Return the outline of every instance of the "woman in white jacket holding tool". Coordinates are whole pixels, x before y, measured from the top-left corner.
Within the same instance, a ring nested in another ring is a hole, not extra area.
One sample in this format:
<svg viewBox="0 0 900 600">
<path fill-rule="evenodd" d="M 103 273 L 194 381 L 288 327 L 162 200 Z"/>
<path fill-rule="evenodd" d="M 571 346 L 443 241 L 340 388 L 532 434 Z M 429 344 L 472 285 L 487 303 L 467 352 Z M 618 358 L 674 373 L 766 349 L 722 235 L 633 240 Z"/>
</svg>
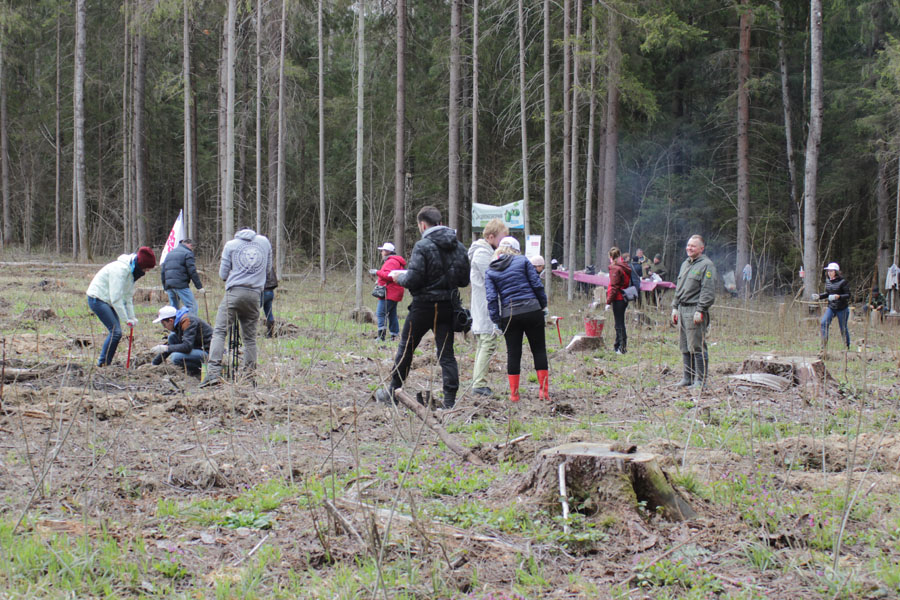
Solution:
<svg viewBox="0 0 900 600">
<path fill-rule="evenodd" d="M 153 250 L 148 247 L 140 247 L 136 253 L 120 255 L 117 260 L 107 264 L 94 276 L 86 292 L 89 307 L 97 316 L 109 332 L 101 350 L 97 365 L 103 367 L 111 363 L 122 335 L 121 320 L 125 321 L 131 328 L 138 323 L 134 313 L 133 300 L 135 282 L 149 270 L 156 266 L 156 258 Z"/>
</svg>

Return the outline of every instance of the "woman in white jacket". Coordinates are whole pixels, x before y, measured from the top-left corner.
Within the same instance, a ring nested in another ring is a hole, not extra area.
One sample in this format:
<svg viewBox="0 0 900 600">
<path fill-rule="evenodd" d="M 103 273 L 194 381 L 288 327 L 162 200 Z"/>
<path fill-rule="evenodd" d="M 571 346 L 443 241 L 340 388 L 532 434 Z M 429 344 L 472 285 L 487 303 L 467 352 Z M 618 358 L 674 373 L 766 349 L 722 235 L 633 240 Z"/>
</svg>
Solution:
<svg viewBox="0 0 900 600">
<path fill-rule="evenodd" d="M 120 255 L 117 260 L 107 264 L 96 273 L 87 290 L 88 307 L 94 312 L 109 332 L 101 350 L 97 365 L 101 367 L 111 364 L 122 335 L 121 319 L 132 327 L 137 324 L 133 304 L 133 295 L 136 281 L 156 265 L 156 258 L 151 248 L 141 246 L 136 253 Z"/>
</svg>

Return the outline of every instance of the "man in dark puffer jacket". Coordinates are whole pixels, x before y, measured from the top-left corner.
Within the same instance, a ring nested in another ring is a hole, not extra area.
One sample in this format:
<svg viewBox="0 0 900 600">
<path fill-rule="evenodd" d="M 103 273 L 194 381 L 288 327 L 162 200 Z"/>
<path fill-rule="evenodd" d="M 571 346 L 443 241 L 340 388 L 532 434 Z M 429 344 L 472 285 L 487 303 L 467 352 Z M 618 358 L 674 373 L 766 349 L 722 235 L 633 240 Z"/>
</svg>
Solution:
<svg viewBox="0 0 900 600">
<path fill-rule="evenodd" d="M 202 363 L 207 359 L 213 333 L 212 327 L 207 323 L 198 317 L 189 313 L 187 306 L 177 310 L 170 306 L 163 306 L 158 313 L 158 318 L 152 322 L 162 324 L 165 329 L 170 332 L 167 345 L 156 345 L 151 351 L 156 355 L 151 364 L 158 365 L 170 357 L 174 366 L 186 370 L 187 374 L 199 379 L 201 372 Z"/>
<path fill-rule="evenodd" d="M 426 206 L 418 212 L 417 221 L 422 237 L 414 246 L 405 272 L 392 271 L 391 278 L 410 291 L 413 298 L 401 334 L 399 347 L 395 358 L 389 390 L 379 389 L 376 393 L 376 399 L 382 402 L 392 401 L 394 389 L 402 388 L 410 370 L 414 351 L 427 331 L 434 329 L 436 351 L 442 372 L 444 398 L 443 407 L 448 410 L 454 406 L 459 383 L 457 362 L 454 355 L 453 308 L 451 298 L 453 293 L 459 293 L 457 288 L 468 286 L 469 282 L 470 265 L 465 247 L 457 240 L 455 231 L 441 224 L 442 218 L 440 211 L 432 206 Z"/>
<path fill-rule="evenodd" d="M 194 316 L 198 314 L 198 305 L 189 287 L 192 280 L 199 294 L 205 294 L 204 289 L 195 265 L 195 256 L 193 252 L 193 241 L 188 238 L 183 240 L 174 249 L 167 253 L 160 266 L 161 274 L 161 283 L 169 298 L 172 306 L 178 310 L 182 302 Z"/>
</svg>

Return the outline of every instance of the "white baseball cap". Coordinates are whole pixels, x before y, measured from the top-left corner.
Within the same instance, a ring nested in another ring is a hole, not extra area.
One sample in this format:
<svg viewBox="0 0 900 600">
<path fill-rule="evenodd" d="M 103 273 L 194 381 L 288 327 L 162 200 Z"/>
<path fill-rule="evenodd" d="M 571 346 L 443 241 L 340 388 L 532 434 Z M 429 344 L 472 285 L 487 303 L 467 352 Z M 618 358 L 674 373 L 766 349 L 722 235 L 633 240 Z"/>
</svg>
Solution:
<svg viewBox="0 0 900 600">
<path fill-rule="evenodd" d="M 520 245 L 517 239 L 510 236 L 508 236 L 501 239 L 497 247 L 507 246 L 513 249 L 518 252 L 520 251 Z"/>
<path fill-rule="evenodd" d="M 823 269 L 827 271 L 829 270 L 840 271 L 840 268 L 837 262 L 831 262 Z"/>
<path fill-rule="evenodd" d="M 383 251 L 385 250 L 390 252 L 394 252 L 395 250 L 395 246 L 390 242 L 385 242 L 382 246 L 378 247 L 378 250 Z"/>
<path fill-rule="evenodd" d="M 159 323 L 163 320 L 175 317 L 177 312 L 175 308 L 170 305 L 166 305 L 159 309 L 158 316 L 152 323 Z"/>
</svg>

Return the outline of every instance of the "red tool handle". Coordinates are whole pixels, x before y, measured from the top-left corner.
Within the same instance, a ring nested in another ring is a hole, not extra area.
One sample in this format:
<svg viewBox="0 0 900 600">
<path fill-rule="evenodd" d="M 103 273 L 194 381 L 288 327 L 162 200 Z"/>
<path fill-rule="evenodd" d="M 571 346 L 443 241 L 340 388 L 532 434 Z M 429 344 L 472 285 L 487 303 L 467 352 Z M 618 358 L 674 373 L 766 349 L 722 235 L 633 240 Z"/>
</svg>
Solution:
<svg viewBox="0 0 900 600">
<path fill-rule="evenodd" d="M 561 337 L 560 326 L 559 324 L 560 318 L 557 318 L 556 323 L 558 333 L 559 341 L 559 342 L 562 347 L 562 341 Z"/>
<path fill-rule="evenodd" d="M 132 348 L 133 336 L 133 325 L 129 325 L 130 330 L 129 335 L 129 342 L 126 363 L 126 369 L 130 367 L 130 360 Z"/>
</svg>

